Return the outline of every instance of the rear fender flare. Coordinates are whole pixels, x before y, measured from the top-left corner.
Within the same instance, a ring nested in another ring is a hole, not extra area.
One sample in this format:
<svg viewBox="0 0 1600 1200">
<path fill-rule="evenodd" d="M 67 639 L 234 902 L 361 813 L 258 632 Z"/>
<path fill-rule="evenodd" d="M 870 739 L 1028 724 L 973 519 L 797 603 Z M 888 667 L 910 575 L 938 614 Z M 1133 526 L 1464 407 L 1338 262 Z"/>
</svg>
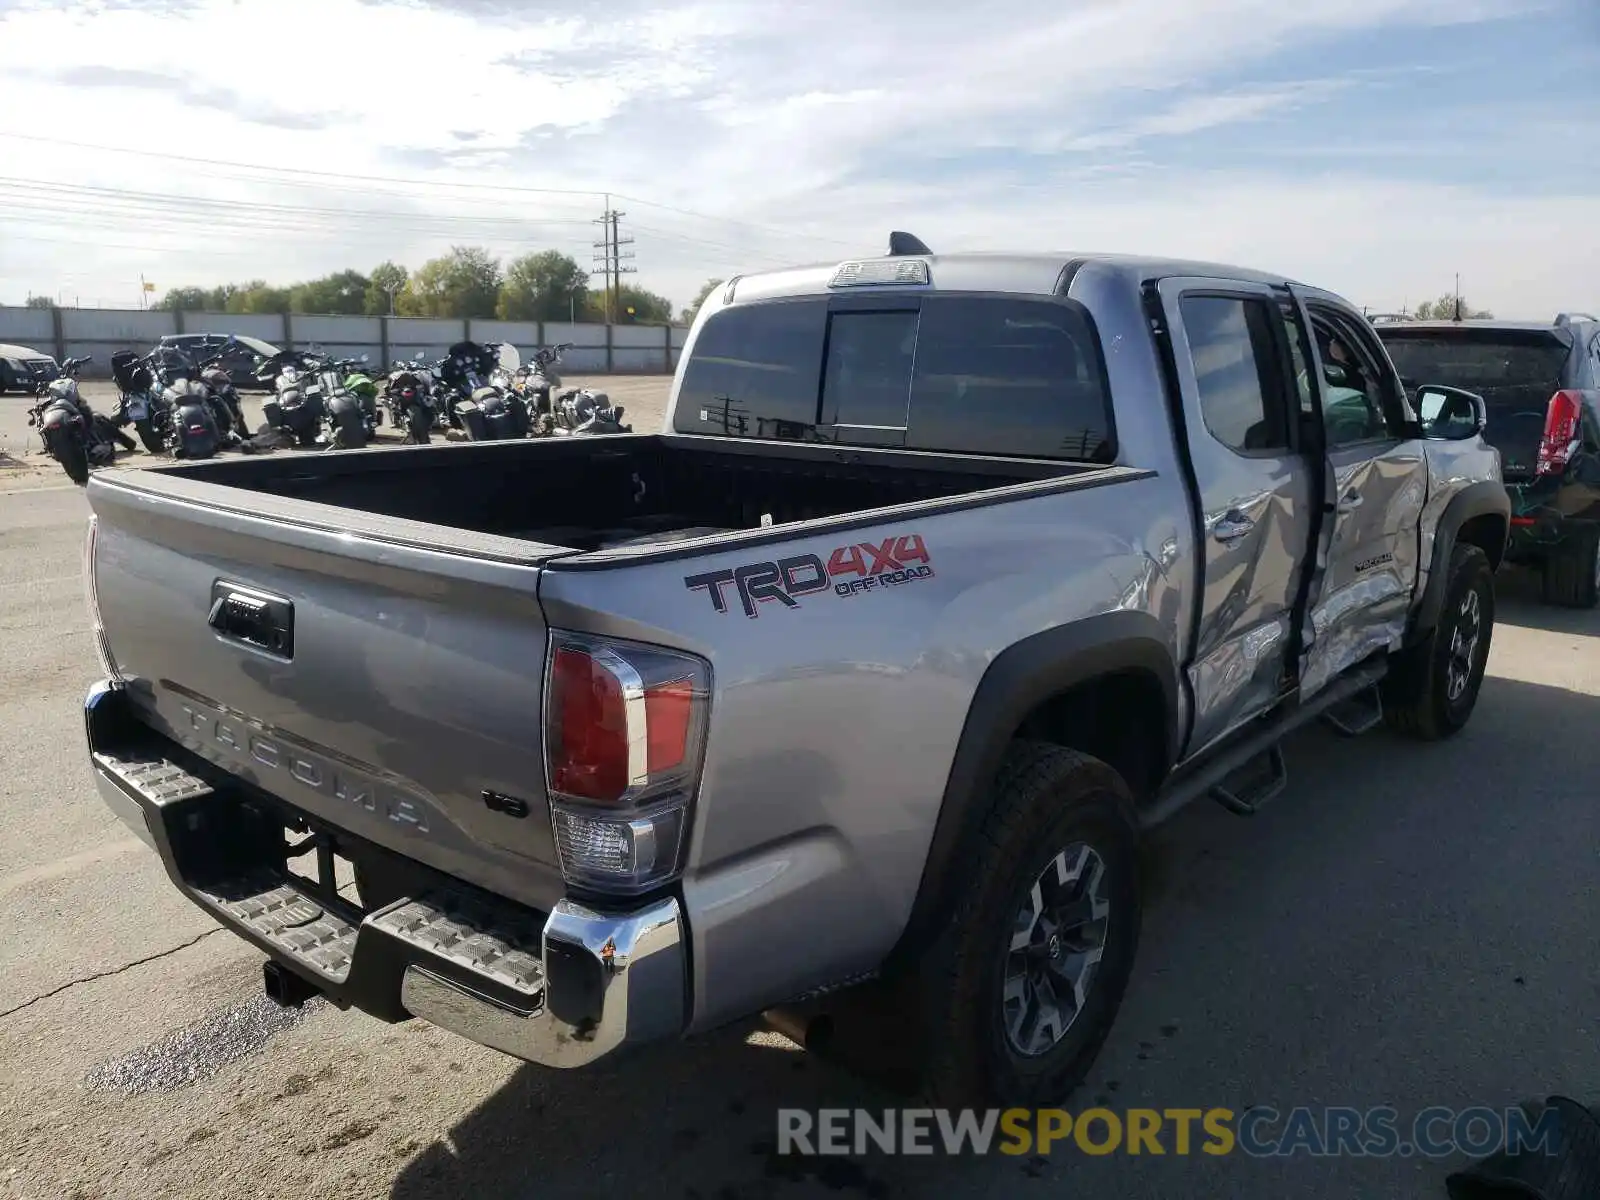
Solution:
<svg viewBox="0 0 1600 1200">
<path fill-rule="evenodd" d="M 1435 531 L 1428 578 L 1413 623 L 1411 641 L 1424 637 L 1436 627 L 1443 606 L 1450 559 L 1460 530 L 1465 523 L 1477 517 L 1489 515 L 1500 517 L 1505 534 L 1509 537 L 1510 499 L 1502 483 L 1490 481 L 1481 481 L 1466 486 L 1448 502 Z M 1503 559 L 1504 544 L 1491 559 L 1497 563 Z"/>
<path fill-rule="evenodd" d="M 1131 671 L 1152 676 L 1161 688 L 1166 728 L 1162 730 L 1165 758 L 1156 777 L 1169 770 L 1178 750 L 1179 674 L 1163 627 L 1155 617 L 1145 612 L 1119 611 L 1090 617 L 1030 636 L 1014 644 L 993 659 L 976 687 L 953 759 L 912 913 L 890 962 L 915 953 L 938 928 L 962 870 L 965 850 L 984 817 L 990 797 L 989 786 L 1025 718 L 1043 703 L 1075 686 Z"/>
</svg>

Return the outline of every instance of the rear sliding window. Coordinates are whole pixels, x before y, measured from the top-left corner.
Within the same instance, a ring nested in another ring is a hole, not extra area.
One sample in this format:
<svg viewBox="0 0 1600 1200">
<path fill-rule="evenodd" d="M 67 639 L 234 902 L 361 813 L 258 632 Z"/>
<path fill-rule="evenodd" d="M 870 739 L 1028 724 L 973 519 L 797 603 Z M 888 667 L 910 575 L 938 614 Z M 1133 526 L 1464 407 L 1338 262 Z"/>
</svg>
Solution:
<svg viewBox="0 0 1600 1200">
<path fill-rule="evenodd" d="M 1551 334 L 1466 329 L 1459 332 L 1382 332 L 1384 344 L 1409 394 L 1425 383 L 1451 386 L 1477 392 L 1492 392 L 1498 388 L 1536 386 L 1553 392 L 1559 389 L 1569 347 Z"/>
<path fill-rule="evenodd" d="M 1097 339 L 1082 309 L 1071 301 L 929 295 L 904 308 L 887 298 L 881 310 L 856 304 L 829 314 L 826 299 L 772 302 L 729 308 L 707 319 L 685 367 L 674 426 L 676 432 L 806 440 L 953 452 L 1111 461 L 1116 449 Z"/>
</svg>

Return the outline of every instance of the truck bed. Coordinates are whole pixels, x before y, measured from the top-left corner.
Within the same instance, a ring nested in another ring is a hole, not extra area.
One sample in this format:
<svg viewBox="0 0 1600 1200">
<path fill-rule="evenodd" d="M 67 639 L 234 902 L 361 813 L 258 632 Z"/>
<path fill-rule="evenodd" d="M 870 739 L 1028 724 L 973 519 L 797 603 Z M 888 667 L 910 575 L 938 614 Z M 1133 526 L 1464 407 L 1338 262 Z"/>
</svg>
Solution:
<svg viewBox="0 0 1600 1200">
<path fill-rule="evenodd" d="M 1063 462 L 794 444 L 740 443 L 727 439 L 661 434 L 418 447 L 218 459 L 139 472 L 138 490 L 251 511 L 268 519 L 336 521 L 350 532 L 427 544 L 423 525 L 479 537 L 443 539 L 450 549 L 520 558 L 505 542 L 524 541 L 532 558 L 548 558 L 550 549 L 583 552 L 654 548 L 683 540 L 870 511 L 921 501 L 957 498 L 1011 485 L 1059 478 L 1098 468 Z"/>
</svg>

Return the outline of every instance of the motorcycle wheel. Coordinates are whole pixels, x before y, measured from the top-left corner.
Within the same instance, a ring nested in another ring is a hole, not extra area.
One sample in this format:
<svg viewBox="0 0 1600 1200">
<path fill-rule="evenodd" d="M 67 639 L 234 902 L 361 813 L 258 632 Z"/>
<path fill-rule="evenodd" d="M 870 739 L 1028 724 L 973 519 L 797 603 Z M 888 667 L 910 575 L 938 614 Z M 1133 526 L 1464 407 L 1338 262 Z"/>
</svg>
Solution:
<svg viewBox="0 0 1600 1200">
<path fill-rule="evenodd" d="M 85 445 L 73 439 L 67 439 L 65 443 L 57 452 L 57 457 L 71 481 L 81 487 L 87 484 L 89 473 L 89 462 Z"/>
<path fill-rule="evenodd" d="M 430 431 L 433 426 L 433 419 L 427 411 L 419 408 L 411 411 L 407 418 L 407 441 L 411 444 L 429 444 L 431 440 Z"/>
<path fill-rule="evenodd" d="M 313 446 L 316 443 L 318 432 L 314 426 L 312 428 L 304 430 L 296 430 L 294 434 L 297 445 L 303 447 Z"/>
<path fill-rule="evenodd" d="M 152 455 L 161 455 L 165 453 L 166 447 L 160 434 L 155 429 L 148 418 L 135 423 L 136 433 L 146 452 Z"/>
<path fill-rule="evenodd" d="M 333 441 L 338 448 L 354 449 L 365 448 L 368 438 L 365 423 L 359 410 L 351 410 L 341 413 L 336 417 Z"/>
</svg>

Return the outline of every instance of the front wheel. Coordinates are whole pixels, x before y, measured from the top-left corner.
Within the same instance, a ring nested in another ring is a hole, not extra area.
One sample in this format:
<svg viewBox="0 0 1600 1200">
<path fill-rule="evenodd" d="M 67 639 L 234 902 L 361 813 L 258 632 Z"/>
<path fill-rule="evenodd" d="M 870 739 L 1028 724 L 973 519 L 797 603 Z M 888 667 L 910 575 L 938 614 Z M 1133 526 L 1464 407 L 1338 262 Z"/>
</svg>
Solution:
<svg viewBox="0 0 1600 1200">
<path fill-rule="evenodd" d="M 1426 638 L 1396 655 L 1381 686 L 1385 721 L 1394 731 L 1423 740 L 1437 740 L 1452 736 L 1465 726 L 1476 704 L 1486 666 L 1492 638 L 1495 610 L 1493 572 L 1485 552 L 1477 546 L 1459 543 L 1452 548 L 1442 609 L 1436 626 Z"/>
<path fill-rule="evenodd" d="M 1081 752 L 1043 743 L 1017 742 L 997 775 L 991 807 L 965 866 L 952 917 L 918 970 L 928 1041 L 925 1086 L 936 1103 L 951 1106 L 1036 1106 L 1062 1102 L 1088 1073 L 1115 1019 L 1131 972 L 1141 925 L 1138 836 L 1130 790 L 1115 769 Z"/>
<path fill-rule="evenodd" d="M 135 422 L 135 427 L 139 440 L 148 454 L 155 455 L 161 455 L 165 453 L 166 447 L 161 435 L 155 428 L 150 420 L 146 418 Z"/>
</svg>

